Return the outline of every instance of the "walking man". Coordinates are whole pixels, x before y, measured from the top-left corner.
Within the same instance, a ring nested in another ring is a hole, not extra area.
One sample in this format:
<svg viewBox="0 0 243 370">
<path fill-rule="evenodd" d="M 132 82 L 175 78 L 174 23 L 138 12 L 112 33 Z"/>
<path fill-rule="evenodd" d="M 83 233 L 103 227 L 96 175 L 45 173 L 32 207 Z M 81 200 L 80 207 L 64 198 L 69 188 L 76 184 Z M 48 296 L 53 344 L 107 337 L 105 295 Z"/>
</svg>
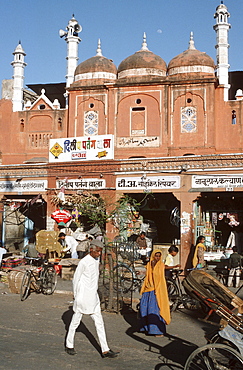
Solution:
<svg viewBox="0 0 243 370">
<path fill-rule="evenodd" d="M 99 258 L 103 247 L 103 243 L 97 240 L 93 240 L 90 244 L 90 253 L 88 254 L 80 261 L 74 274 L 73 280 L 74 302 L 73 309 L 74 313 L 67 334 L 65 351 L 70 355 L 75 355 L 76 353 L 74 346 L 74 340 L 75 332 L 81 321 L 83 314 L 89 314 L 94 321 L 99 341 L 101 346 L 102 356 L 104 358 L 108 357 L 112 358 L 117 357 L 119 352 L 115 352 L 110 349 L 107 343 L 103 319 L 101 313 L 100 302 L 97 290 L 98 290 L 99 266 Z"/>
</svg>

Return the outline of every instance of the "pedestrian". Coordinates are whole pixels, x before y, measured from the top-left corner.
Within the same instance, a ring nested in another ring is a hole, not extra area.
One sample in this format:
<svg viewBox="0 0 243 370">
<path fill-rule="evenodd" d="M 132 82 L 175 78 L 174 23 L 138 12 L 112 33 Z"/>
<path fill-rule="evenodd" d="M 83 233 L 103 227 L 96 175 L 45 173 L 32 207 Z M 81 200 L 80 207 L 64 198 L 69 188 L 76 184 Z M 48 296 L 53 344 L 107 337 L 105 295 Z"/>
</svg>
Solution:
<svg viewBox="0 0 243 370">
<path fill-rule="evenodd" d="M 235 246 L 233 246 L 233 253 L 230 255 L 228 267 L 229 272 L 228 281 L 228 286 L 229 288 L 232 284 L 233 278 L 235 274 L 235 287 L 237 288 L 239 287 L 240 279 L 242 264 L 242 257 L 237 251 L 237 247 Z"/>
<path fill-rule="evenodd" d="M 74 340 L 75 332 L 81 321 L 83 314 L 89 314 L 94 321 L 101 348 L 103 358 L 112 358 L 117 357 L 118 353 L 111 350 L 108 345 L 107 342 L 103 319 L 101 313 L 100 302 L 98 294 L 99 264 L 99 259 L 103 247 L 103 243 L 97 240 L 93 240 L 90 244 L 90 253 L 81 259 L 74 274 L 73 281 L 74 302 L 73 309 L 74 313 L 67 334 L 65 351 L 70 355 L 75 355 L 76 353 L 74 346 Z"/>
<path fill-rule="evenodd" d="M 73 236 L 66 235 L 65 233 L 61 232 L 58 237 L 59 237 L 58 242 L 64 247 L 62 250 L 62 252 L 67 252 L 71 253 L 71 258 L 78 258 L 77 250 L 76 249 L 78 245 L 78 243 Z"/>
<path fill-rule="evenodd" d="M 140 331 L 144 332 L 149 335 L 162 336 L 166 333 L 166 327 L 170 322 L 170 309 L 167 289 L 164 271 L 164 264 L 162 261 L 162 255 L 160 249 L 156 249 L 152 252 L 149 263 L 146 266 L 146 276 L 140 293 L 142 296 L 140 303 L 140 307 L 141 325 Z"/>
<path fill-rule="evenodd" d="M 168 250 L 168 253 L 165 259 L 165 263 L 164 261 L 165 267 L 165 275 L 168 277 L 172 277 L 172 274 L 170 270 L 181 267 L 181 265 L 179 264 L 175 264 L 174 259 L 174 257 L 178 254 L 179 250 L 177 246 L 173 244 L 172 244 Z"/>
<path fill-rule="evenodd" d="M 206 248 L 204 244 L 205 240 L 205 237 L 201 235 L 197 238 L 196 246 L 192 263 L 194 269 L 195 268 L 202 268 L 205 266 L 204 255 Z"/>
</svg>

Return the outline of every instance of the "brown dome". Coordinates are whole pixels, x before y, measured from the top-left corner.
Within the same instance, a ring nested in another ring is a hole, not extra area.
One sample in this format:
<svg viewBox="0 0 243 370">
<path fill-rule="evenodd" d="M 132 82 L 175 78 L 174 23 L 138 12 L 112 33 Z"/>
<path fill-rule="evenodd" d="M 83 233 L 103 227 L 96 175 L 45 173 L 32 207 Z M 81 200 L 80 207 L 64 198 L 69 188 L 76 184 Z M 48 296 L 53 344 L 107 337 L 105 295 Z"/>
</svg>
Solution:
<svg viewBox="0 0 243 370">
<path fill-rule="evenodd" d="M 74 82 L 86 80 L 85 84 L 90 84 L 91 80 L 98 80 L 102 81 L 105 80 L 115 80 L 117 77 L 117 70 L 112 60 L 108 59 L 102 55 L 100 39 L 98 41 L 97 55 L 93 57 L 86 60 L 78 65 L 75 71 L 74 76 Z"/>
<path fill-rule="evenodd" d="M 128 57 L 119 64 L 118 71 L 118 79 L 123 78 L 128 78 L 152 76 L 166 76 L 167 67 L 165 61 L 159 56 L 148 50 L 147 46 L 146 37 L 146 32 L 143 36 L 143 41 L 141 50 Z"/>
<path fill-rule="evenodd" d="M 167 68 L 165 61 L 161 57 L 156 55 L 152 52 L 148 50 L 141 50 L 126 58 L 126 59 L 121 62 L 118 68 L 118 78 L 126 77 L 130 76 L 139 75 L 137 76 L 146 75 L 161 75 L 165 76 Z M 137 74 L 136 72 L 137 69 Z"/>
<path fill-rule="evenodd" d="M 213 73 L 214 75 L 215 67 L 214 60 L 204 52 L 197 50 L 194 46 L 194 42 L 191 34 L 191 37 L 189 47 L 187 50 L 173 58 L 170 62 L 168 66 L 168 74 L 173 75 L 179 73 L 191 73 L 195 72 L 204 73 Z"/>
<path fill-rule="evenodd" d="M 116 67 L 112 61 L 103 56 L 94 56 L 79 64 L 76 69 L 75 72 L 75 76 L 76 76 L 80 74 L 94 72 L 105 72 L 112 73 L 116 74 L 117 72 Z"/>
</svg>

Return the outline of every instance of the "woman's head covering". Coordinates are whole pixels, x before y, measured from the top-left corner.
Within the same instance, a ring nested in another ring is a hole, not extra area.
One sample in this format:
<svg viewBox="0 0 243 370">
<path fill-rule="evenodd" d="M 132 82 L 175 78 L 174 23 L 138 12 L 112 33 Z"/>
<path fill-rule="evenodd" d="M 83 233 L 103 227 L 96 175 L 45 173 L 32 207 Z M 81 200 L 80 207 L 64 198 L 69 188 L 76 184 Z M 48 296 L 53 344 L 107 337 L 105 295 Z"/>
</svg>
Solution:
<svg viewBox="0 0 243 370">
<path fill-rule="evenodd" d="M 162 261 L 162 253 L 160 249 L 156 249 L 152 252 L 149 263 L 147 265 L 147 270 L 146 275 L 140 294 L 154 290 L 159 308 L 160 310 L 160 314 L 168 325 L 170 322 L 170 309 L 168 295 L 167 288 L 164 271 L 164 264 Z M 154 259 L 156 253 L 160 253 L 161 257 L 160 259 L 153 268 L 151 263 Z"/>
</svg>

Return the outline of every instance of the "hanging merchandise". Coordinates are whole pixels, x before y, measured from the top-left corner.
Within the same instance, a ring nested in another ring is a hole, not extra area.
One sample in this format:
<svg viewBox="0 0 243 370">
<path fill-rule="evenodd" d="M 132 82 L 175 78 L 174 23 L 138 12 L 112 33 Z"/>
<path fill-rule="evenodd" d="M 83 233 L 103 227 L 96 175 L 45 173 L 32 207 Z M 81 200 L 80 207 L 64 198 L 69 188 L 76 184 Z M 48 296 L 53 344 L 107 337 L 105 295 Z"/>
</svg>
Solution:
<svg viewBox="0 0 243 370">
<path fill-rule="evenodd" d="M 217 213 L 216 212 L 212 212 L 212 223 L 213 225 L 217 225 Z"/>
<path fill-rule="evenodd" d="M 234 213 L 227 213 L 227 217 L 229 220 L 228 224 L 230 225 L 228 226 L 234 227 L 239 225 L 241 223 L 239 222 L 238 221 L 238 214 Z"/>
</svg>

